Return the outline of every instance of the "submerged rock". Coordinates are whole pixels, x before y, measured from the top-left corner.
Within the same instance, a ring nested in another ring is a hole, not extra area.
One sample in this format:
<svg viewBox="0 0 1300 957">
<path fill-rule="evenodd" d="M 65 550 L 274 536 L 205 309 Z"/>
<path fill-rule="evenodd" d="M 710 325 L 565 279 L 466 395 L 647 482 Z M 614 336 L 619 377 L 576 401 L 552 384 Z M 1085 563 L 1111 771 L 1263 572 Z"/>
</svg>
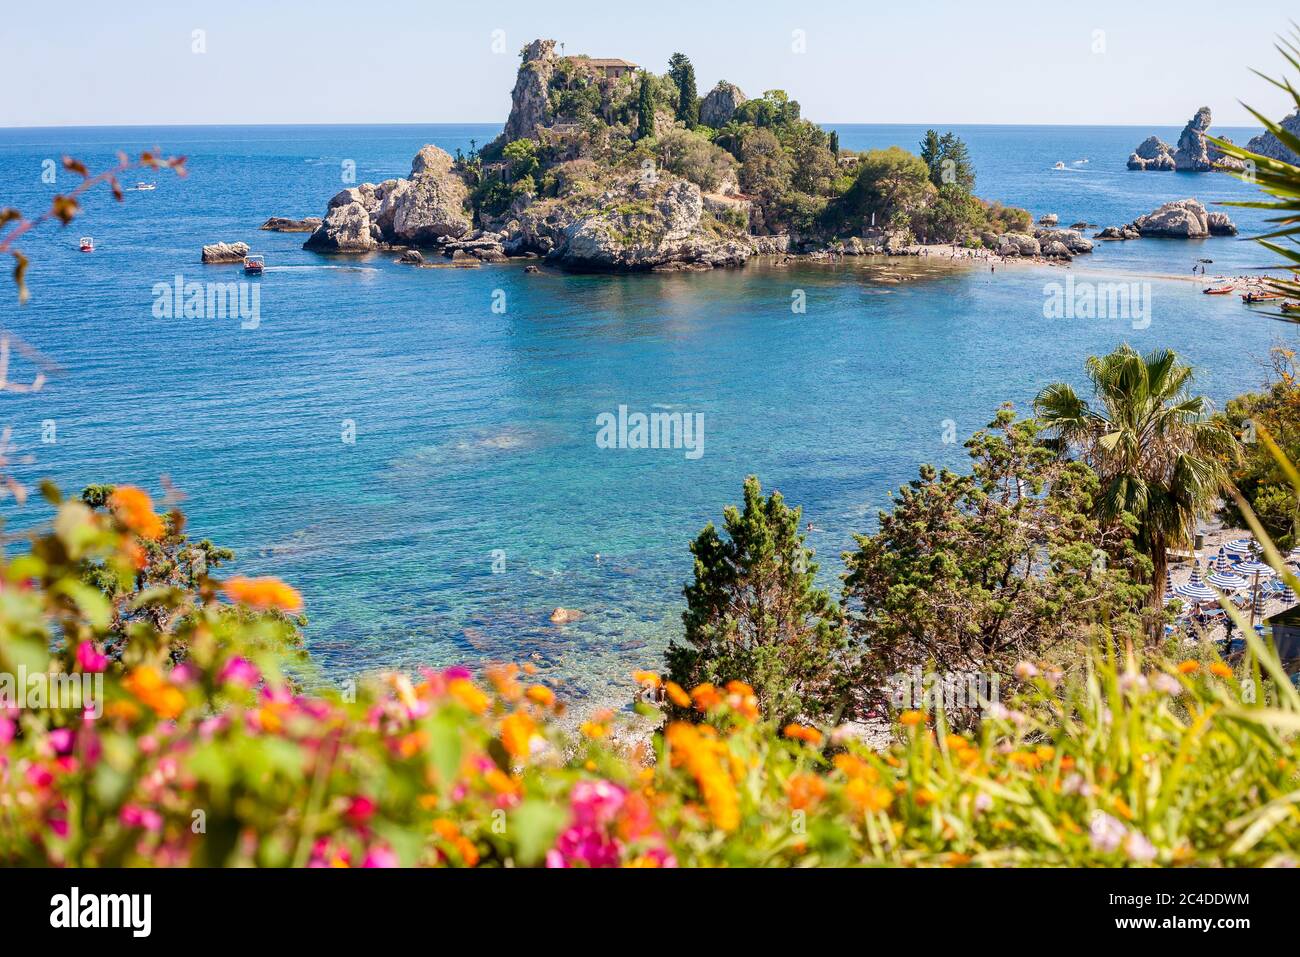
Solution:
<svg viewBox="0 0 1300 957">
<path fill-rule="evenodd" d="M 581 610 L 558 607 L 550 614 L 549 619 L 552 623 L 561 624 L 572 622 L 584 617 L 584 613 Z"/>
<path fill-rule="evenodd" d="M 308 217 L 301 219 L 295 219 L 283 217 L 271 217 L 259 228 L 262 230 L 282 232 L 312 232 L 320 226 L 322 222 L 321 217 Z"/>
<path fill-rule="evenodd" d="M 241 242 L 230 243 L 220 242 L 202 246 L 201 261 L 208 264 L 218 264 L 242 262 L 250 248 L 247 243 Z"/>
</svg>

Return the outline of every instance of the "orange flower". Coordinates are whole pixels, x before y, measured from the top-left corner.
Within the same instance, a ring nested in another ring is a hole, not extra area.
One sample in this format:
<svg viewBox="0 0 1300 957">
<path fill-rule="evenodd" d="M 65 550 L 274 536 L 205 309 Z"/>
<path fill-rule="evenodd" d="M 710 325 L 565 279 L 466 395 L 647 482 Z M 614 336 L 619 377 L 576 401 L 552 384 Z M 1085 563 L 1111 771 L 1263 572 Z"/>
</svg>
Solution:
<svg viewBox="0 0 1300 957">
<path fill-rule="evenodd" d="M 803 809 L 810 808 L 823 798 L 826 792 L 826 786 L 821 778 L 813 774 L 801 774 L 794 774 L 786 784 L 786 790 L 791 807 L 795 809 Z"/>
<path fill-rule="evenodd" d="M 501 722 L 500 736 L 506 751 L 515 758 L 525 758 L 530 752 L 530 742 L 536 730 L 536 725 L 532 718 L 525 712 L 517 711 L 505 717 Z"/>
<path fill-rule="evenodd" d="M 543 685 L 532 685 L 527 690 L 526 695 L 529 700 L 543 707 L 550 707 L 555 703 L 556 697 L 553 691 L 549 688 Z"/>
<path fill-rule="evenodd" d="M 608 729 L 606 725 L 600 722 L 592 721 L 586 721 L 581 724 L 579 730 L 586 737 L 591 740 L 598 740 L 605 737 L 608 733 Z"/>
<path fill-rule="evenodd" d="M 1200 666 L 1199 662 L 1192 660 L 1185 660 L 1178 665 L 1177 669 L 1180 674 L 1187 675 L 1193 674 L 1200 670 Z"/>
<path fill-rule="evenodd" d="M 163 521 L 154 510 L 151 498 L 145 491 L 133 486 L 118 486 L 109 497 L 107 503 L 121 524 L 144 539 L 158 539 L 164 532 Z"/>
<path fill-rule="evenodd" d="M 129 673 L 123 681 L 123 686 L 134 696 L 153 710 L 158 717 L 165 719 L 172 719 L 178 716 L 185 707 L 186 699 L 180 690 L 166 681 L 160 671 L 152 666 L 139 666 Z"/>
<path fill-rule="evenodd" d="M 695 687 L 691 692 L 691 697 L 695 708 L 703 712 L 707 712 L 722 702 L 722 696 L 712 683 L 705 682 Z"/>
<path fill-rule="evenodd" d="M 679 708 L 685 708 L 690 706 L 692 702 L 691 698 L 679 684 L 668 680 L 665 685 L 665 690 L 669 699 Z"/>
<path fill-rule="evenodd" d="M 734 830 L 740 823 L 739 800 L 732 779 L 727 770 L 728 747 L 713 734 L 705 733 L 700 727 L 682 722 L 674 722 L 668 726 L 665 736 L 671 750 L 672 762 L 675 766 L 685 765 L 696 781 L 715 826 L 724 831 Z"/>
<path fill-rule="evenodd" d="M 661 680 L 658 674 L 647 670 L 639 670 L 632 673 L 632 676 L 634 680 L 645 688 L 652 689 L 660 688 Z"/>
<path fill-rule="evenodd" d="M 1221 662 L 1216 662 L 1211 664 L 1209 669 L 1212 674 L 1222 678 L 1230 678 L 1234 677 L 1234 672 L 1229 666 Z"/>
<path fill-rule="evenodd" d="M 888 810 L 893 800 L 893 796 L 888 788 L 868 783 L 864 778 L 854 778 L 845 786 L 844 793 L 848 800 L 860 809 L 866 812 L 883 812 Z"/>
<path fill-rule="evenodd" d="M 302 598 L 297 590 L 274 577 L 252 578 L 237 576 L 228 579 L 221 588 L 232 601 L 259 610 L 278 610 L 294 614 L 302 608 Z"/>
<path fill-rule="evenodd" d="M 917 710 L 910 710 L 900 713 L 899 720 L 902 725 L 910 727 L 920 725 L 924 723 L 926 719 L 924 712 Z"/>
<path fill-rule="evenodd" d="M 486 676 L 502 699 L 511 702 L 520 700 L 524 695 L 524 690 L 517 677 L 520 670 L 517 664 L 491 666 L 485 669 Z"/>
<path fill-rule="evenodd" d="M 449 682 L 447 688 L 448 694 L 464 707 L 476 714 L 483 714 L 487 709 L 490 703 L 487 695 L 466 678 L 457 678 Z"/>
<path fill-rule="evenodd" d="M 833 760 L 834 766 L 849 778 L 860 778 L 869 783 L 875 783 L 879 778 L 879 772 L 876 768 L 857 757 L 846 753 L 836 754 Z"/>
<path fill-rule="evenodd" d="M 790 723 L 785 726 L 783 733 L 785 737 L 795 740 L 799 740 L 815 746 L 820 745 L 823 739 L 821 732 L 812 727 L 796 723 Z"/>
</svg>

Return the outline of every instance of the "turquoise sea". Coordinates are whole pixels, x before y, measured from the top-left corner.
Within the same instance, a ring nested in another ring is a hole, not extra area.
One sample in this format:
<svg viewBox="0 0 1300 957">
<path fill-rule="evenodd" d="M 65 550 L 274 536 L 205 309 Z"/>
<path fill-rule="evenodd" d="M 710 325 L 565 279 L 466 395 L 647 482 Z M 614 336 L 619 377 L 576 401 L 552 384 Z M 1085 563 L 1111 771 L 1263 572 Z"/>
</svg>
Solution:
<svg viewBox="0 0 1300 957">
<path fill-rule="evenodd" d="M 692 567 L 686 543 L 738 495 L 750 472 L 803 507 L 830 586 L 854 531 L 870 531 L 889 492 L 925 462 L 963 468 L 960 443 L 1005 399 L 1024 407 L 1045 381 L 1080 378 L 1083 357 L 1121 343 L 1176 348 L 1198 367 L 1197 387 L 1219 402 L 1260 382 L 1269 345 L 1296 340 L 1295 327 L 1252 315 L 1236 298 L 1205 297 L 1187 278 L 1197 258 L 1214 259 L 1210 272 L 1239 273 L 1269 262 L 1255 244 L 1231 239 L 1106 243 L 1072 267 L 1078 281 L 1120 272 L 1151 283 L 1151 321 L 1043 318 L 1044 284 L 1063 280 L 1061 269 L 1023 267 L 954 269 L 941 263 L 892 260 L 655 276 L 526 275 L 520 263 L 469 270 L 400 267 L 391 254 L 335 260 L 301 250 L 303 235 L 258 232 L 266 217 L 320 215 L 351 160 L 359 183 L 406 175 L 412 155 L 427 141 L 453 151 L 489 141 L 499 126 L 0 129 L 0 203 L 35 212 L 72 181 L 42 182 L 42 161 L 70 153 L 101 169 L 119 148 L 187 154 L 190 176 L 148 175 L 157 190 L 91 198 L 83 224 L 43 229 L 29 241 L 31 303 L 0 295 L 0 321 L 59 367 L 42 393 L 0 398 L 16 444 L 36 461 L 17 470 L 29 484 L 48 475 L 70 491 L 95 481 L 134 482 L 158 492 L 164 475 L 185 493 L 192 531 L 237 549 L 239 572 L 283 576 L 306 596 L 312 653 L 335 676 L 400 664 L 531 660 L 563 682 L 571 697 L 623 698 L 629 669 L 654 663 L 679 626 L 680 590 Z M 1207 203 L 1248 197 L 1252 189 L 1226 176 L 1127 172 L 1123 160 L 1152 131 L 1172 142 L 1176 128 L 958 127 L 972 149 L 981 196 L 1103 226 L 1127 222 L 1167 200 L 1194 196 Z M 237 267 L 201 267 L 201 244 L 242 239 L 267 256 L 257 329 L 243 329 L 238 319 L 155 318 L 155 283 L 241 279 Z M 705 452 L 598 448 L 596 417 L 619 408 L 703 414 Z M 842 147 L 915 146 L 925 127 L 838 126 Z M 11 531 L 48 517 L 41 504 L 3 507 Z M 583 619 L 557 628 L 546 618 L 556 605 L 583 610 Z M 1229 210 L 1246 235 L 1263 230 L 1259 213 Z M 790 311 L 794 290 L 805 291 L 806 313 Z M 83 233 L 96 238 L 94 255 L 77 252 Z M 44 422 L 55 424 L 54 443 L 41 442 Z M 1218 130 L 1242 143 L 1253 130 Z"/>
</svg>

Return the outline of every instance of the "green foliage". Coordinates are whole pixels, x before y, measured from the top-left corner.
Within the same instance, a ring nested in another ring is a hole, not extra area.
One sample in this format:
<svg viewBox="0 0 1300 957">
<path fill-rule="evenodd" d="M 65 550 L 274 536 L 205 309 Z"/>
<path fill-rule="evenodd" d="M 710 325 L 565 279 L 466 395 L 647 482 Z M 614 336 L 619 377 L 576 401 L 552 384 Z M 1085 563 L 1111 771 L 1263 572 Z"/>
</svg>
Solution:
<svg viewBox="0 0 1300 957">
<path fill-rule="evenodd" d="M 784 129 L 799 121 L 801 109 L 797 101 L 791 100 L 784 90 L 769 90 L 764 93 L 762 97 L 748 100 L 737 108 L 733 118 L 738 123 L 756 126 L 762 128 Z"/>
<path fill-rule="evenodd" d="M 502 157 L 509 165 L 508 180 L 512 181 L 524 177 L 532 177 L 539 169 L 540 165 L 537 157 L 538 151 L 538 144 L 536 140 L 529 138 L 521 138 L 506 145 L 502 152 Z"/>
<path fill-rule="evenodd" d="M 889 222 L 898 214 L 906 216 L 909 227 L 911 214 L 925 205 L 935 190 L 929 180 L 929 169 L 919 157 L 897 146 L 892 146 L 882 150 L 873 150 L 863 154 L 853 186 L 845 196 L 839 208 L 843 217 L 866 221 L 874 215 L 878 224 Z"/>
<path fill-rule="evenodd" d="M 694 66 L 684 54 L 674 53 L 670 59 L 668 75 L 676 87 L 678 92 L 675 114 L 676 119 L 686 124 L 689 129 L 698 124 L 699 108 L 699 98 L 697 94 Z"/>
<path fill-rule="evenodd" d="M 1039 427 L 1033 420 L 1019 420 L 1008 405 L 966 443 L 973 467 L 965 476 L 922 466 L 919 479 L 900 489 L 874 535 L 857 535 L 858 550 L 845 554 L 844 600 L 855 645 L 863 649 L 861 691 L 878 705 L 891 677 L 918 668 L 945 673 L 993 674 L 1008 682 L 1018 661 L 1041 658 L 1064 646 L 1072 651 L 1084 644 L 1096 624 L 1125 628 L 1136 623 L 1127 610 L 1140 602 L 1144 589 L 1134 585 L 1130 528 L 1123 522 L 1100 523 L 1093 513 L 1100 482 L 1087 464 L 1062 460 L 1038 441 Z"/>
<path fill-rule="evenodd" d="M 800 510 L 789 508 L 778 491 L 764 497 L 758 480 L 751 476 L 745 482 L 743 511 L 731 505 L 724 509 L 725 540 L 710 522 L 690 547 L 694 558 L 694 579 L 685 589 L 687 608 L 683 615 L 687 645 L 671 644 L 665 656 L 671 679 L 688 688 L 707 681 L 720 685 L 737 678 L 752 685 L 764 714 L 779 720 L 830 715 L 845 704 L 846 688 L 841 656 L 844 641 L 840 613 L 828 594 L 814 585 L 817 568 L 799 530 Z"/>
<path fill-rule="evenodd" d="M 946 185 L 954 185 L 968 193 L 973 190 L 975 183 L 975 174 L 966 144 L 951 131 L 940 135 L 932 129 L 927 131 L 921 143 L 920 157 L 927 167 L 932 184 L 938 189 Z"/>
<path fill-rule="evenodd" d="M 655 150 L 663 168 L 694 183 L 707 192 L 715 191 L 725 178 L 734 174 L 735 163 L 731 155 L 697 132 L 682 130 L 672 130 L 656 141 Z"/>
<path fill-rule="evenodd" d="M 1099 473 L 1103 486 L 1099 501 L 1101 516 L 1112 520 L 1129 513 L 1137 520 L 1137 543 L 1152 560 L 1154 586 L 1148 600 L 1159 606 L 1169 549 L 1192 545 L 1197 520 L 1206 516 L 1229 482 L 1225 463 L 1238 456 L 1235 439 L 1222 423 L 1211 418 L 1206 398 L 1187 394 L 1193 371 L 1170 350 L 1157 350 L 1142 356 L 1126 344 L 1105 356 L 1090 356 L 1084 366 L 1098 402 L 1095 406 L 1080 397 L 1069 384 L 1057 383 L 1043 389 L 1033 403 L 1037 414 L 1067 450 L 1075 450 Z"/>
<path fill-rule="evenodd" d="M 642 73 L 638 98 L 638 136 L 643 138 L 654 135 L 654 101 L 651 80 L 648 74 Z"/>
</svg>

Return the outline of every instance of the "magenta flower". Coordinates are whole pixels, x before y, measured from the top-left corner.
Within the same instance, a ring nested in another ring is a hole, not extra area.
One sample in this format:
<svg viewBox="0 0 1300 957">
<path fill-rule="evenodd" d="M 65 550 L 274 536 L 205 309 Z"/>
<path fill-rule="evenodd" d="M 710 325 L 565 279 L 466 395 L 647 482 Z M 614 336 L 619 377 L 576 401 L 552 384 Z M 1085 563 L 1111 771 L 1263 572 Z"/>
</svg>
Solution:
<svg viewBox="0 0 1300 957">
<path fill-rule="evenodd" d="M 120 814 L 120 820 L 125 826 L 143 828 L 150 831 L 156 832 L 161 830 L 163 822 L 161 815 L 155 810 L 148 808 L 143 808 L 134 804 L 127 804 L 122 807 Z"/>
<path fill-rule="evenodd" d="M 226 664 L 220 675 L 220 682 L 236 684 L 246 687 L 250 687 L 256 684 L 260 679 L 260 673 L 254 665 L 242 657 L 234 657 Z"/>
<path fill-rule="evenodd" d="M 87 641 L 79 644 L 76 653 L 77 662 L 85 672 L 97 673 L 105 671 L 108 661 L 107 656 L 98 651 L 92 642 Z"/>
<path fill-rule="evenodd" d="M 363 861 L 362 868 L 395 868 L 400 866 L 396 855 L 390 848 L 375 846 L 368 851 Z"/>
</svg>

